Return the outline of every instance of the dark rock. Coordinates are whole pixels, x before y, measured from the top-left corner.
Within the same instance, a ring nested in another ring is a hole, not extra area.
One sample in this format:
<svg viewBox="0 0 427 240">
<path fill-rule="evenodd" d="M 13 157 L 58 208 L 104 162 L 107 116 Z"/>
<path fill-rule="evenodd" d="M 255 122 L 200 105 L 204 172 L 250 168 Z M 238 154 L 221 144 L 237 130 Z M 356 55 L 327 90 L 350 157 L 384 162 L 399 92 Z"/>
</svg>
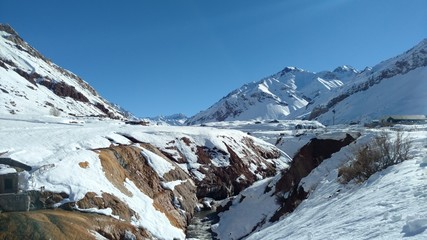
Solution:
<svg viewBox="0 0 427 240">
<path fill-rule="evenodd" d="M 279 218 L 285 214 L 293 211 L 309 194 L 299 185 L 302 178 L 306 177 L 310 172 L 318 166 L 326 159 L 330 158 L 332 154 L 338 152 L 343 147 L 348 145 L 356 139 L 347 133 L 345 138 L 341 140 L 325 139 L 319 139 L 315 138 L 301 148 L 294 158 L 289 168 L 284 170 L 282 173 L 282 177 L 277 183 L 275 189 L 275 193 L 278 197 L 278 201 L 281 205 L 281 207 L 270 220 L 272 222 L 279 220 Z M 287 198 L 282 196 L 287 193 Z"/>
</svg>

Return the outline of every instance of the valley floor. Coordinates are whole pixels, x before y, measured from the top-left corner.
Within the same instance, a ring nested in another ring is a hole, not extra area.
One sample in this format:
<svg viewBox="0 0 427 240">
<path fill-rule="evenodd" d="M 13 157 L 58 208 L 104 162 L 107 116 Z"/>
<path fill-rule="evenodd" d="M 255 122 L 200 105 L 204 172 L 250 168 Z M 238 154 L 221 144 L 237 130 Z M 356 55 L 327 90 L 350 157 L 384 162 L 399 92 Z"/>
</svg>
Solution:
<svg viewBox="0 0 427 240">
<path fill-rule="evenodd" d="M 353 144 L 342 149 L 323 162 L 306 177 L 299 184 L 309 193 L 308 197 L 291 213 L 281 217 L 277 222 L 260 222 L 267 216 L 271 216 L 277 208 L 276 196 L 266 194 L 266 187 L 272 187 L 277 181 L 277 176 L 265 179 L 244 190 L 234 198 L 233 203 L 229 210 L 219 214 L 220 220 L 213 228 L 219 239 L 238 239 L 242 237 L 251 239 L 427 239 L 427 125 L 400 126 L 384 129 L 366 129 L 362 127 L 337 126 L 326 128 L 316 123 L 307 130 L 296 130 L 291 122 L 255 125 L 248 123 L 211 124 L 205 127 L 155 127 L 130 126 L 118 121 L 103 121 L 96 119 L 77 120 L 51 117 L 25 117 L 25 118 L 2 116 L 0 120 L 0 152 L 41 170 L 37 178 L 28 177 L 28 185 L 20 186 L 24 189 L 37 189 L 44 185 L 52 191 L 67 191 L 73 194 L 70 198 L 78 198 L 88 190 L 94 191 L 105 183 L 100 179 L 88 181 L 83 185 L 76 176 L 83 176 L 96 179 L 99 173 L 76 166 L 71 167 L 67 162 L 76 163 L 77 159 L 84 159 L 92 167 L 98 166 L 96 160 L 86 149 L 108 147 L 114 143 L 132 144 L 123 134 L 133 133 L 135 137 L 142 138 L 147 142 L 164 141 L 173 128 L 177 136 L 192 134 L 195 140 L 199 134 L 210 135 L 222 135 L 225 128 L 238 129 L 247 133 L 232 132 L 244 135 L 248 133 L 276 145 L 291 156 L 313 137 L 333 138 L 348 132 L 358 132 L 363 135 Z M 394 132 L 398 130 L 404 132 L 412 141 L 411 159 L 375 174 L 362 184 L 351 183 L 344 185 L 338 182 L 338 168 L 346 162 L 352 149 L 365 143 L 374 135 L 382 131 Z M 50 226 L 54 227 L 53 220 L 62 218 L 63 210 L 56 210 L 51 212 L 5 213 L 0 214 L 0 221 L 14 225 L 8 220 L 15 219 L 18 225 L 29 223 L 33 219 L 45 219 Z M 132 224 L 147 228 L 166 239 L 174 235 L 184 239 L 184 231 L 165 223 L 165 219 L 157 218 L 155 223 L 133 220 Z M 88 224 L 95 215 L 74 213 L 63 218 L 81 225 Z M 157 217 L 156 209 L 150 208 L 148 199 L 143 210 Z M 117 219 L 111 212 L 99 209 L 92 209 L 97 213 L 109 215 Z M 158 165 L 156 171 L 168 171 L 168 164 Z M 132 184 L 128 181 L 126 187 L 132 190 Z M 8 172 L 7 167 L 1 166 L 1 171 Z M 43 172 L 50 171 L 56 175 L 47 175 Z M 89 236 L 97 236 L 97 232 L 92 232 Z M 125 198 L 131 203 L 135 198 Z M 161 235 L 168 231 L 176 231 L 169 234 Z M 103 215 L 97 221 L 104 221 Z M 101 192 L 109 188 L 97 189 Z M 135 189 L 134 196 L 140 194 Z M 134 202 L 135 207 L 141 202 Z M 50 164 L 56 164 L 53 168 Z"/>
</svg>

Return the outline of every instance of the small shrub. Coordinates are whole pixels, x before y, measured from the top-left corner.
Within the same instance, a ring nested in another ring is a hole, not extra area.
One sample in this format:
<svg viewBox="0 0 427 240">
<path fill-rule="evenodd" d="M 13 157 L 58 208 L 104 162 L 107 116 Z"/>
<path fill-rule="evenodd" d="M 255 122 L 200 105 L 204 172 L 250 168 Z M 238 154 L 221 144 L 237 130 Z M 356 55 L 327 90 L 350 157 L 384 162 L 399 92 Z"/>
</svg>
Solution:
<svg viewBox="0 0 427 240">
<path fill-rule="evenodd" d="M 59 109 L 54 107 L 53 106 L 50 110 L 50 114 L 53 116 L 57 117 L 61 115 L 59 114 L 61 114 Z"/>
<path fill-rule="evenodd" d="M 407 137 L 403 136 L 403 132 L 397 132 L 395 137 L 392 141 L 386 132 L 384 132 L 375 137 L 372 142 L 357 149 L 355 151 L 350 160 L 350 165 L 341 167 L 338 174 L 340 178 L 341 183 L 347 183 L 353 180 L 358 183 L 365 182 L 371 175 L 388 167 L 402 162 L 410 158 L 409 152 L 411 148 L 411 142 Z"/>
</svg>

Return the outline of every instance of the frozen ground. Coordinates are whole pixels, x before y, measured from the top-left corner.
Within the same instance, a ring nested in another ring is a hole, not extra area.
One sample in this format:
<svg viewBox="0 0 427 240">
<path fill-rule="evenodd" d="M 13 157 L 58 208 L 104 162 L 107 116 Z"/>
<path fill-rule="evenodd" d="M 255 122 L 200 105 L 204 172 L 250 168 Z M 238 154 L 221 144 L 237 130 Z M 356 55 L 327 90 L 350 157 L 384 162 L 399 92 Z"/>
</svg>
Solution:
<svg viewBox="0 0 427 240">
<path fill-rule="evenodd" d="M 301 181 L 301 185 L 309 192 L 308 198 L 301 203 L 293 213 L 283 216 L 278 222 L 272 223 L 264 220 L 271 217 L 278 205 L 275 203 L 276 197 L 270 192 L 265 191 L 267 186 L 273 187 L 277 178 L 267 179 L 257 183 L 244 191 L 235 198 L 229 212 L 220 213 L 221 221 L 213 228 L 219 235 L 220 239 L 237 239 L 243 237 L 250 239 L 384 239 L 427 239 L 427 125 L 409 126 L 401 126 L 384 130 L 391 133 L 397 130 L 403 131 L 413 142 L 413 146 L 410 159 L 400 164 L 392 166 L 371 176 L 364 184 L 351 183 L 346 186 L 338 182 L 338 168 L 347 161 L 350 150 L 365 143 L 381 130 L 373 129 L 369 130 L 358 127 L 348 127 L 343 125 L 327 130 L 329 137 L 333 137 L 332 131 L 360 131 L 364 134 L 353 144 L 332 155 L 330 159 L 326 160 Z M 257 230 L 253 233 L 248 235 L 253 229 Z"/>
<path fill-rule="evenodd" d="M 101 165 L 96 149 L 118 144 L 132 144 L 131 139 L 151 144 L 167 152 L 173 156 L 181 153 L 186 157 L 187 163 L 183 164 L 173 164 L 146 149 L 141 149 L 141 153 L 145 156 L 149 164 L 160 177 L 175 167 L 180 167 L 197 178 L 203 179 L 204 175 L 197 171 L 200 165 L 195 150 L 197 146 L 204 146 L 221 150 L 225 153 L 213 159 L 211 164 L 221 167 L 226 167 L 230 164 L 227 146 L 230 146 L 237 155 L 254 151 L 242 144 L 244 138 L 251 138 L 254 144 L 265 149 L 275 149 L 273 145 L 252 137 L 241 131 L 208 127 L 138 126 L 127 125 L 120 121 L 94 118 L 66 118 L 46 116 L 14 115 L 0 115 L 0 149 L 1 157 L 8 157 L 33 167 L 29 173 L 25 171 L 20 174 L 22 190 L 39 190 L 42 186 L 46 191 L 67 193 L 70 197 L 63 202 L 74 202 L 83 198 L 87 192 L 94 192 L 101 196 L 103 192 L 112 194 L 128 204 L 130 208 L 143 217 L 133 219 L 133 224 L 144 228 L 160 239 L 183 239 L 185 235 L 184 231 L 173 226 L 165 215 L 153 207 L 153 200 L 138 189 L 133 182 L 128 179 L 124 184 L 125 188 L 131 193 L 129 197 L 118 189 L 107 179 Z M 112 214 L 112 209 L 87 209 L 82 211 L 96 212 L 118 218 Z M 271 160 L 279 166 L 285 167 L 288 159 L 285 154 L 280 158 Z M 182 182 L 174 181 L 172 182 L 162 182 L 163 187 L 170 190 Z M 6 173 L 15 171 L 6 165 L 0 165 L 0 173 Z M 78 164 L 85 161 L 89 167 L 83 168 Z"/>
</svg>

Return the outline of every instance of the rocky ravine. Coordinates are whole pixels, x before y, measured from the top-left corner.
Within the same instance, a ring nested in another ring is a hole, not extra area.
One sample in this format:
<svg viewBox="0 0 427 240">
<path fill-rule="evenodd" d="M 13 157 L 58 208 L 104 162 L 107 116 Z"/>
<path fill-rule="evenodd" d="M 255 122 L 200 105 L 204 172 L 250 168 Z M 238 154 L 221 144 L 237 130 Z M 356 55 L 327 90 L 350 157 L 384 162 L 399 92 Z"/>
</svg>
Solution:
<svg viewBox="0 0 427 240">
<path fill-rule="evenodd" d="M 31 212 L 2 212 L 0 219 L 2 226 L 9 226 L 7 230 L 0 231 L 0 238 L 14 238 L 19 239 L 36 237 L 58 239 L 80 235 L 89 237 L 102 236 L 108 239 L 133 239 L 156 238 L 160 239 L 185 238 L 185 231 L 199 204 L 199 200 L 208 197 L 216 199 L 223 199 L 237 194 L 257 180 L 273 176 L 286 166 L 288 159 L 283 152 L 273 146 L 239 131 L 209 128 L 173 127 L 157 127 L 118 125 L 102 122 L 80 126 L 49 126 L 52 136 L 45 136 L 52 144 L 35 140 L 41 136 L 34 132 L 10 141 L 22 144 L 10 150 L 6 155 L 32 166 L 33 170 L 20 172 L 21 189 L 29 194 L 31 201 Z M 31 163 L 30 158 L 25 157 L 20 149 L 28 149 L 32 146 L 42 152 L 51 152 L 52 156 L 45 156 L 43 162 Z M 64 134 L 68 134 L 66 138 L 50 139 Z M 82 133 L 70 136 L 70 130 Z M 10 149 L 4 143 L 0 149 Z M 37 122 L 31 124 L 46 127 Z M 104 123 L 106 128 L 97 126 Z M 23 131 L 31 131 L 24 127 Z"/>
<path fill-rule="evenodd" d="M 308 190 L 304 189 L 302 180 L 318 167 L 323 161 L 327 161 L 332 155 L 351 143 L 359 136 L 358 132 L 351 135 L 343 134 L 338 138 L 331 139 L 322 137 L 312 139 L 300 149 L 294 157 L 289 167 L 285 169 L 279 174 L 274 177 L 258 182 L 235 197 L 224 203 L 219 209 L 219 223 L 213 226 L 214 232 L 218 235 L 219 239 L 241 239 L 246 237 L 253 233 L 271 225 L 279 220 L 284 216 L 294 211 L 302 201 L 306 199 L 310 193 Z M 246 211 L 251 208 L 251 212 Z M 245 222 L 240 220 L 245 218 Z"/>
</svg>

